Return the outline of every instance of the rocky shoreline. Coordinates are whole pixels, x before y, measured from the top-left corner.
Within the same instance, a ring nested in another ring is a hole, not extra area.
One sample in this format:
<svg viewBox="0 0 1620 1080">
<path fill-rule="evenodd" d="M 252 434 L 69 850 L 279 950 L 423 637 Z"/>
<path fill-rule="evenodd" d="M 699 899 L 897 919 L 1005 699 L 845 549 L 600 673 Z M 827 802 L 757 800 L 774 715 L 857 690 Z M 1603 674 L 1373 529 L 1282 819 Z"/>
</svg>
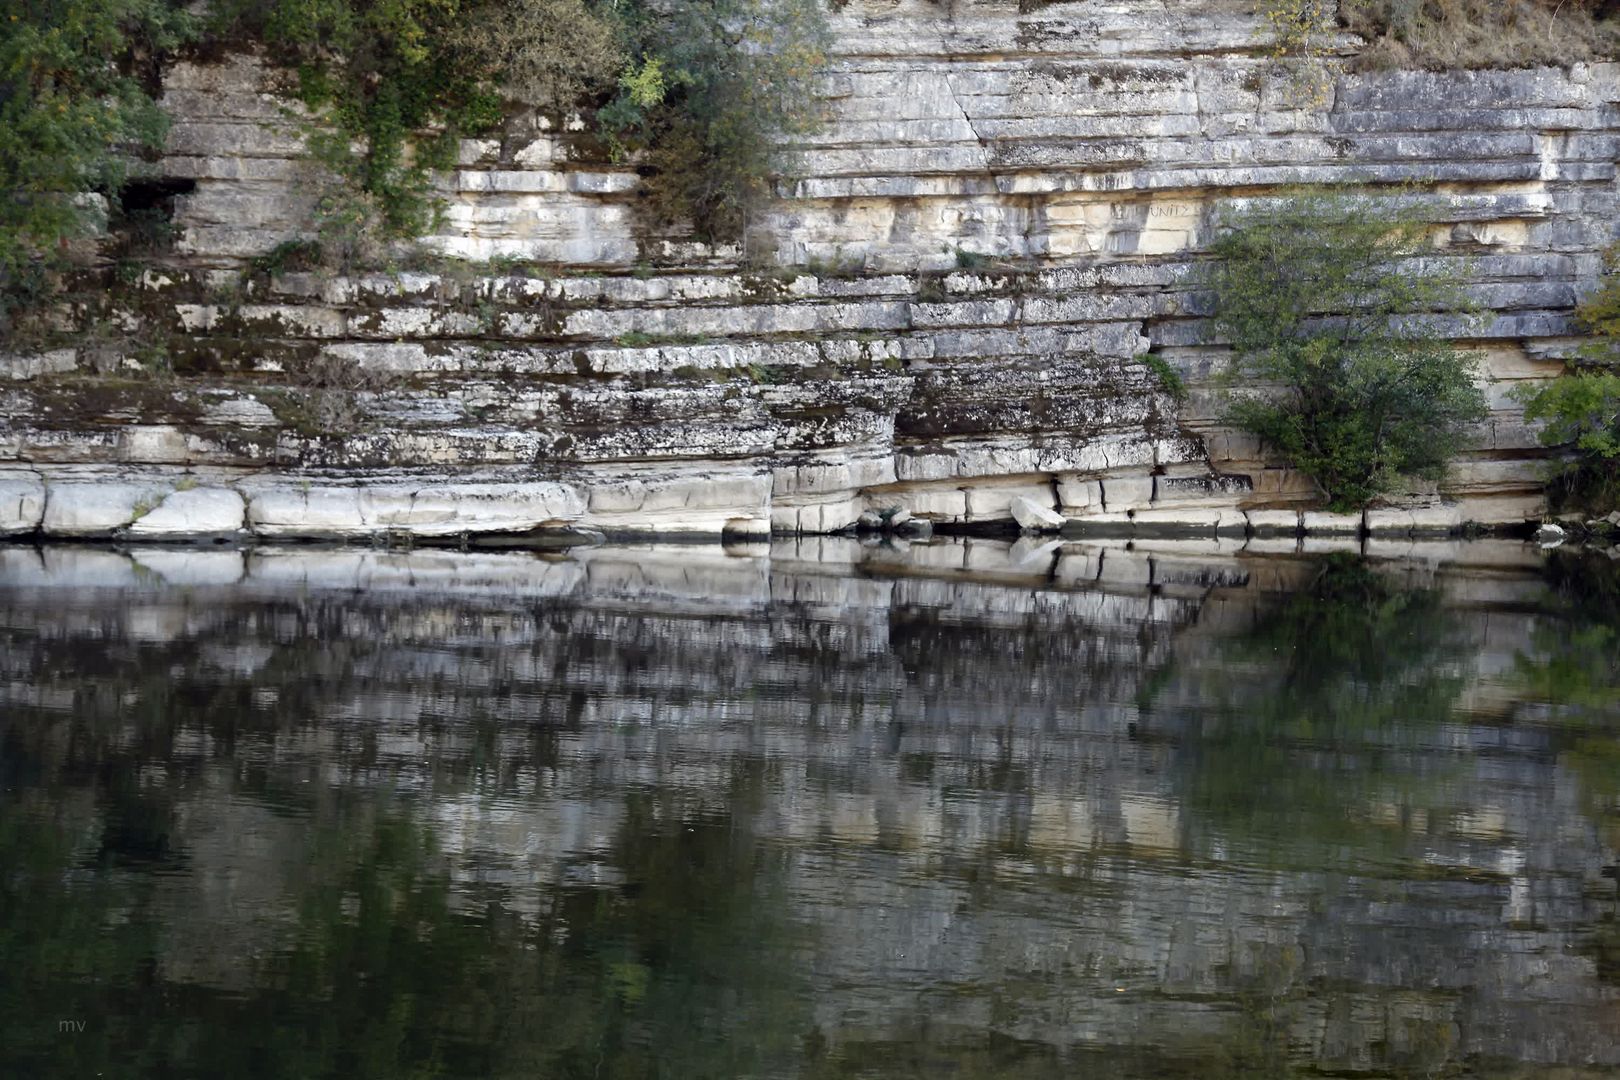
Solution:
<svg viewBox="0 0 1620 1080">
<path fill-rule="evenodd" d="M 555 546 L 612 539 L 747 541 L 771 538 L 765 488 L 757 486 L 758 513 L 733 517 L 736 493 L 695 479 L 680 499 L 668 492 L 517 479 L 497 472 L 470 479 L 442 475 L 246 473 L 202 469 L 188 471 L 81 466 L 34 470 L 0 470 L 0 539 L 24 542 L 47 540 L 116 540 L 127 543 L 209 541 L 331 540 L 407 545 L 501 544 Z M 1149 508 L 1066 516 L 1056 494 L 1039 503 L 1027 495 L 1012 495 L 1008 512 L 976 521 L 936 522 L 905 509 L 904 491 L 892 505 L 868 512 L 832 532 L 922 540 L 934 533 L 1047 535 L 1074 538 L 1261 538 L 1335 537 L 1432 538 L 1528 532 L 1532 527 L 1468 521 L 1462 505 L 1442 503 L 1416 508 L 1380 508 L 1346 515 L 1306 509 Z M 1617 522 L 1566 520 L 1544 538 L 1603 541 L 1614 536 Z M 724 502 L 703 501 L 721 488 Z"/>
</svg>

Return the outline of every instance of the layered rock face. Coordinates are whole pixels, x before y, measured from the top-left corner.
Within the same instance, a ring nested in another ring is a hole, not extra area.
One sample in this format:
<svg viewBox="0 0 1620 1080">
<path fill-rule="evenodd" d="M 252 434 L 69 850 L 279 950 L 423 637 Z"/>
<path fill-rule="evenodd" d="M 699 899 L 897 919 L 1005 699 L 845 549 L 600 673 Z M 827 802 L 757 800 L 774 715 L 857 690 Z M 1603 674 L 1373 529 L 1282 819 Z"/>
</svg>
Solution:
<svg viewBox="0 0 1620 1080">
<path fill-rule="evenodd" d="M 1350 74 L 1336 58 L 1326 104 L 1302 103 L 1293 76 L 1267 59 L 1263 26 L 1243 5 L 1192 0 L 956 5 L 854 2 L 838 10 L 826 129 L 794 153 L 795 174 L 736 249 L 685 243 L 637 217 L 635 171 L 593 159 L 575 133 L 516 123 L 504 138 L 467 142 L 445 185 L 446 225 L 426 243 L 451 260 L 432 269 L 348 276 L 277 272 L 261 256 L 309 230 L 320 181 L 270 70 L 251 55 L 175 66 L 167 75 L 166 105 L 177 118 L 163 170 L 175 183 L 176 251 L 101 313 L 86 313 L 82 347 L 4 361 L 11 388 L 0 398 L 0 529 L 13 534 L 455 535 L 568 526 L 653 533 L 823 532 L 850 526 L 864 510 L 899 507 L 940 524 L 1007 522 L 1018 497 L 1115 530 L 1294 531 L 1315 498 L 1309 482 L 1217 422 L 1223 351 L 1199 317 L 1196 269 L 1218 206 L 1304 184 L 1375 183 L 1394 201 L 1423 200 L 1440 260 L 1464 260 L 1483 319 L 1435 316 L 1482 356 L 1493 412 L 1443 488 L 1330 527 L 1401 532 L 1520 522 L 1542 514 L 1540 449 L 1508 393 L 1517 383 L 1556 375 L 1573 344 L 1572 306 L 1596 275 L 1614 216 L 1614 65 L 1504 72 Z M 1170 369 L 1192 389 L 1180 403 L 1162 389 Z"/>
</svg>

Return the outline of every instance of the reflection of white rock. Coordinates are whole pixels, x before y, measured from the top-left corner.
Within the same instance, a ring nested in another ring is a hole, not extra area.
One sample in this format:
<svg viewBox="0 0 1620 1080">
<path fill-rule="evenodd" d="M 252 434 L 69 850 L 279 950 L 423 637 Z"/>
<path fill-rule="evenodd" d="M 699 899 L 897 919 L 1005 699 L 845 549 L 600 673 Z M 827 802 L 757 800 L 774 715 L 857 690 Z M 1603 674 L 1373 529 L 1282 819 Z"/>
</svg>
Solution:
<svg viewBox="0 0 1620 1080">
<path fill-rule="evenodd" d="M 349 550 L 300 551 L 286 548 L 264 548 L 253 551 L 248 558 L 248 580 L 254 584 L 285 585 L 322 589 L 361 589 L 369 592 L 406 591 L 420 594 L 435 593 L 491 594 L 510 597 L 559 596 L 575 592 L 585 575 L 578 561 L 540 559 L 526 552 L 504 553 L 432 551 L 388 552 Z"/>
<path fill-rule="evenodd" d="M 1134 795 L 1121 798 L 1120 805 L 1127 841 L 1133 847 L 1169 852 L 1181 848 L 1179 813 L 1177 807 L 1165 799 Z"/>
<path fill-rule="evenodd" d="M 1026 537 L 1016 542 L 1009 551 L 1008 555 L 1011 569 L 1043 574 L 1051 570 L 1054 560 L 1063 549 L 1062 541 L 1053 539 L 1043 543 L 1039 540 Z"/>
<path fill-rule="evenodd" d="M 114 587 L 125 588 L 154 583 L 144 579 L 133 561 L 121 553 L 94 547 L 72 547 L 50 546 L 45 548 L 41 558 L 34 557 L 33 553 L 0 548 L 0 569 L 5 573 L 4 584 L 28 584 L 37 586 L 66 587 L 73 589 Z M 21 579 L 11 576 L 20 571 Z"/>
<path fill-rule="evenodd" d="M 1033 797 L 1030 813 L 1029 839 L 1032 846 L 1064 851 L 1084 851 L 1094 846 L 1096 838 L 1096 824 L 1084 797 L 1039 793 Z"/>
<path fill-rule="evenodd" d="M 235 584 L 243 578 L 245 571 L 245 560 L 242 552 L 229 550 L 204 551 L 194 550 L 175 550 L 147 547 L 131 553 L 131 557 L 137 565 L 160 575 L 167 584 L 179 586 L 223 586 Z"/>
<path fill-rule="evenodd" d="M 1453 816 L 1452 825 L 1454 831 L 1465 836 L 1496 840 L 1509 836 L 1505 812 L 1501 808 L 1493 806 L 1478 806 L 1463 811 Z"/>
<path fill-rule="evenodd" d="M 1345 798 L 1366 809 L 1336 821 L 1375 833 L 1373 873 L 1320 874 L 1257 855 L 1255 843 L 1318 843 L 1308 813 L 1294 836 L 1254 835 L 1229 815 L 1200 816 L 1176 798 L 1193 770 L 1223 767 L 1177 736 L 1217 668 L 1238 678 L 1237 695 L 1268 693 L 1208 647 L 1239 623 L 1213 617 L 1221 604 L 1262 613 L 1300 583 L 1301 559 L 1232 558 L 1216 543 L 1063 544 L 1073 574 L 1049 590 L 1009 572 L 1028 544 L 944 541 L 882 560 L 849 542 L 778 540 L 768 557 L 705 547 L 600 548 L 560 555 L 273 548 L 251 554 L 245 605 L 198 601 L 168 583 L 205 580 L 226 551 L 0 548 L 4 617 L 103 649 L 110 633 L 174 643 L 158 684 L 236 674 L 256 708 L 296 710 L 300 723 L 241 727 L 238 751 L 310 796 L 311 818 L 260 808 L 203 723 L 183 724 L 178 751 L 216 768 L 146 780 L 175 785 L 175 838 L 187 864 L 156 883 L 174 917 L 158 946 L 166 977 L 240 990 L 253 984 L 253 960 L 288 947 L 316 836 L 366 839 L 375 817 L 325 817 L 333 792 L 380 814 L 406 810 L 434 835 L 453 910 L 555 916 L 556 886 L 610 888 L 625 876 L 626 792 L 661 791 L 655 826 L 678 829 L 683 815 L 732 813 L 734 835 L 762 841 L 749 913 L 780 909 L 804 929 L 802 978 L 832 1037 L 905 1038 L 892 1004 L 928 979 L 930 1019 L 979 1031 L 1006 997 L 1009 978 L 1040 980 L 1004 1024 L 1009 1035 L 1063 1046 L 1144 1043 L 1165 1033 L 1222 1046 L 1252 1031 L 1233 1003 L 1293 991 L 1325 970 L 1342 977 L 1319 1007 L 1278 1011 L 1276 1035 L 1336 1063 L 1380 1068 L 1373 1045 L 1427 1037 L 1459 1017 L 1458 1052 L 1512 1051 L 1515 1037 L 1601 1059 L 1612 998 L 1575 944 L 1589 885 L 1612 854 L 1576 806 L 1575 777 L 1535 744 L 1541 725 L 1451 725 L 1431 737 L 1377 743 L 1403 728 L 1370 733 L 1383 766 Z M 1505 608 L 1453 610 L 1462 630 L 1488 646 L 1455 674 L 1466 680 L 1534 651 L 1541 610 L 1516 595 Z M 1443 872 L 1406 891 L 1382 853 L 1432 847 Z M 73 695 L 10 678 L 0 696 L 64 713 Z M 1128 739 L 1144 679 L 1157 671 L 1155 739 Z M 1155 584 L 1152 593 L 1089 580 L 1107 559 Z M 321 625 L 343 628 L 330 646 L 341 679 L 301 648 Z M 79 586 L 92 582 L 139 586 L 117 599 Z M 89 806 L 74 833 L 96 839 L 99 809 Z M 1537 582 L 1534 565 L 1481 575 Z M 569 597 L 533 604 L 555 576 Z M 7 645 L 8 677 L 28 655 Z M 135 719 L 127 695 L 101 699 Z M 1308 744 L 1291 761 L 1307 769 L 1317 750 Z"/>
</svg>

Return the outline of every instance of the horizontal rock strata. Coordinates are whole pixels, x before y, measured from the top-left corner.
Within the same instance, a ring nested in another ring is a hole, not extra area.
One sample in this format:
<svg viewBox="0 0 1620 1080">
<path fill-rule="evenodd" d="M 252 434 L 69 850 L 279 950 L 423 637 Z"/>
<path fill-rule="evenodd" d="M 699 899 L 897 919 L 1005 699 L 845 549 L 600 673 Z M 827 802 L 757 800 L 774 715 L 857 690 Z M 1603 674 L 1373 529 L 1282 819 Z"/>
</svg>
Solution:
<svg viewBox="0 0 1620 1080">
<path fill-rule="evenodd" d="M 828 127 L 794 151 L 796 171 L 747 241 L 773 268 L 741 266 L 738 251 L 673 239 L 637 218 L 634 171 L 591 159 L 568 133 L 547 126 L 463 145 L 460 165 L 445 176 L 446 227 L 427 244 L 452 260 L 423 270 L 348 276 L 275 271 L 267 252 L 307 232 L 319 179 L 261 61 L 252 55 L 178 64 L 166 76 L 166 104 L 176 118 L 163 173 L 192 190 L 175 198 L 176 251 L 96 309 L 64 313 L 85 330 L 78 346 L 0 360 L 0 529 L 13 534 L 149 536 L 247 531 L 264 536 L 452 535 L 562 528 L 701 535 L 839 531 L 868 511 L 903 511 L 937 525 L 1011 523 L 1020 498 L 1098 534 L 1361 529 L 1412 534 L 1540 518 L 1545 463 L 1511 390 L 1556 375 L 1575 345 L 1572 306 L 1595 279 L 1614 218 L 1616 66 L 1498 72 L 1344 74 L 1334 66 L 1331 101 L 1304 108 L 1266 52 L 1263 26 L 1236 5 L 1189 1 L 940 7 L 852 2 L 837 14 Z M 1229 357 L 1204 324 L 1196 271 L 1216 208 L 1296 184 L 1386 183 L 1390 202 L 1420 200 L 1433 223 L 1434 259 L 1464 264 L 1485 317 L 1431 316 L 1480 356 L 1492 411 L 1442 488 L 1414 492 L 1349 524 L 1317 521 L 1314 488 L 1248 438 L 1220 427 L 1218 382 Z M 1164 392 L 1165 371 L 1188 385 L 1184 400 Z"/>
</svg>

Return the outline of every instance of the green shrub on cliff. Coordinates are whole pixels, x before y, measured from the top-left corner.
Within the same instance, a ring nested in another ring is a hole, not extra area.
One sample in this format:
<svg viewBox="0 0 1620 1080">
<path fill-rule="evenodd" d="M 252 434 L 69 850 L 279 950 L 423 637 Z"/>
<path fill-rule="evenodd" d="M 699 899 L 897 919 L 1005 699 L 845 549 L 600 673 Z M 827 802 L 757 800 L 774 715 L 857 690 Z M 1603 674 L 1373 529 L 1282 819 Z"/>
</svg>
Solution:
<svg viewBox="0 0 1620 1080">
<path fill-rule="evenodd" d="M 619 155 L 639 155 L 643 168 L 643 189 L 652 218 L 661 222 L 691 221 L 699 237 L 715 240 L 743 237 L 750 211 L 769 195 L 770 178 L 779 164 L 779 140 L 810 132 L 823 115 L 814 80 L 826 60 L 829 32 L 819 0 L 676 0 L 670 4 L 635 3 L 625 8 L 627 51 L 640 59 L 626 70 L 613 97 L 599 113 L 600 127 Z"/>
<path fill-rule="evenodd" d="M 1527 420 L 1544 424 L 1539 437 L 1545 446 L 1569 449 L 1573 454 L 1557 473 L 1552 487 L 1555 501 L 1606 510 L 1620 505 L 1620 252 L 1612 248 L 1606 258 L 1608 272 L 1599 288 L 1577 310 L 1578 321 L 1593 335 L 1564 376 L 1520 393 Z"/>
<path fill-rule="evenodd" d="M 237 0 L 218 11 L 219 21 L 235 38 L 264 41 L 278 60 L 297 71 L 299 96 L 319 123 L 308 136 L 313 153 L 349 184 L 350 192 L 328 211 L 334 221 L 356 215 L 374 217 L 382 238 L 417 236 L 431 228 L 437 209 L 431 173 L 453 165 L 458 139 L 490 130 L 501 121 L 508 98 L 551 111 L 569 107 L 590 87 L 611 77 L 619 61 L 613 26 L 582 0 L 280 0 L 267 4 Z"/>
<path fill-rule="evenodd" d="M 237 37 L 260 38 L 298 75 L 299 95 L 320 123 L 310 131 L 311 150 L 349 184 L 327 215 L 353 232 L 376 219 L 381 239 L 417 236 L 431 229 L 438 207 L 432 172 L 452 166 L 458 139 L 497 128 L 510 101 L 554 115 L 598 109 L 599 129 L 617 157 L 636 157 L 644 175 L 645 206 L 663 224 L 689 220 L 704 238 L 739 235 L 748 209 L 766 192 L 779 138 L 807 131 L 817 115 L 812 81 L 824 58 L 826 24 L 817 0 L 276 0 L 268 5 L 235 0 L 223 20 Z"/>
<path fill-rule="evenodd" d="M 1415 210 L 1391 211 L 1385 201 L 1354 192 L 1327 192 L 1265 200 L 1223 216 L 1208 274 L 1215 328 L 1233 345 L 1232 383 L 1246 388 L 1229 394 L 1228 422 L 1261 438 L 1316 482 L 1333 510 L 1356 510 L 1394 488 L 1402 476 L 1437 480 L 1486 409 L 1472 361 L 1419 315 L 1466 307 L 1457 274 L 1408 261 L 1421 250 L 1426 228 Z"/>
<path fill-rule="evenodd" d="M 186 36 L 191 20 L 179 7 L 162 0 L 6 0 L 0 7 L 0 192 L 0 335 L 6 334 L 27 302 L 45 294 L 71 238 L 94 230 L 106 211 L 104 198 L 114 196 L 143 150 L 155 150 L 164 136 L 164 118 L 137 73 Z"/>
</svg>

